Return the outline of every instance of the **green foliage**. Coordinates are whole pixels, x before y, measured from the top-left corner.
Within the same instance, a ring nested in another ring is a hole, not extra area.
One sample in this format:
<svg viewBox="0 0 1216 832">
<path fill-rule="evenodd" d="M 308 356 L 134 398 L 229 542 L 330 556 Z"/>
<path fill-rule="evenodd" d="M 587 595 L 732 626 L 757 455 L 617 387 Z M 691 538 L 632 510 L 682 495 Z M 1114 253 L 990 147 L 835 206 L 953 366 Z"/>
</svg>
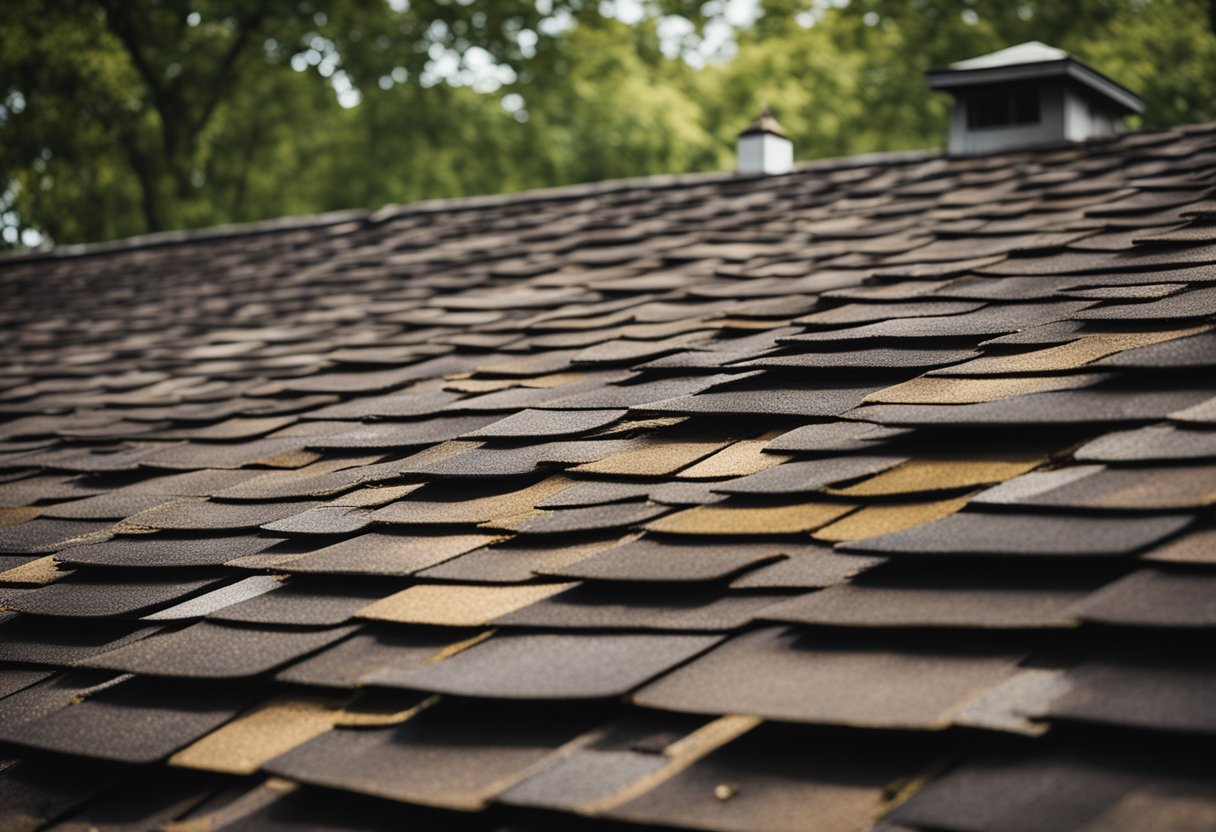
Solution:
<svg viewBox="0 0 1216 832">
<path fill-rule="evenodd" d="M 0 25 L 0 247 L 19 245 L 27 228 L 59 243 L 427 198 L 513 190 L 624 176 L 727 168 L 732 163 L 734 135 L 764 103 L 773 106 L 802 158 L 935 146 L 944 138 L 949 98 L 928 91 L 922 73 L 930 68 L 1034 38 L 1065 48 L 1139 92 L 1149 104 L 1142 122 L 1160 126 L 1216 119 L 1216 39 L 1209 27 L 1213 0 L 760 0 L 755 26 L 735 33 L 735 54 L 699 68 L 674 56 L 669 24 L 681 18 L 691 44 L 725 4 L 695 0 L 646 0 L 642 19 L 629 25 L 605 15 L 596 0 L 8 0 Z"/>
</svg>

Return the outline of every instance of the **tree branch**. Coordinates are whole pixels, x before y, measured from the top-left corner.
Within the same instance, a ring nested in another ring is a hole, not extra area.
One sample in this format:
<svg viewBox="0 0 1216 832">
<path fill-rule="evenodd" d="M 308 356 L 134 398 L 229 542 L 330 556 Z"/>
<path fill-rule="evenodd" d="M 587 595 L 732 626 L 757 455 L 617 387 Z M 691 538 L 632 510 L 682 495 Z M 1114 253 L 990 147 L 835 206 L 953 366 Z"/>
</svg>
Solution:
<svg viewBox="0 0 1216 832">
<path fill-rule="evenodd" d="M 122 6 L 109 0 L 98 0 L 105 13 L 106 27 L 119 39 L 137 72 L 144 81 L 153 99 L 154 104 L 159 109 L 157 102 L 163 95 L 163 89 L 160 79 L 154 71 L 143 52 L 132 26 L 122 13 Z"/>
</svg>

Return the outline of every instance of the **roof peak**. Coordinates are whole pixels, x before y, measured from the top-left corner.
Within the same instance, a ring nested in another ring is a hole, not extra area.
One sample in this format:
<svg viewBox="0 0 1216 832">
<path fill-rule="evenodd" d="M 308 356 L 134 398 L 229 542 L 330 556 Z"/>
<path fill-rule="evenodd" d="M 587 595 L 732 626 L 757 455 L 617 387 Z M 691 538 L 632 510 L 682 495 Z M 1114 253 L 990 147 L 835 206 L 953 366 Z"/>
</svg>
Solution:
<svg viewBox="0 0 1216 832">
<path fill-rule="evenodd" d="M 956 62 L 944 68 L 931 69 L 927 74 L 930 87 L 949 91 L 964 88 L 1003 83 L 1044 83 L 1060 81 L 1081 87 L 1118 108 L 1126 114 L 1143 112 L 1144 102 L 1127 88 L 1066 51 L 1038 41 L 1030 41 L 993 52 Z"/>
<path fill-rule="evenodd" d="M 766 104 L 754 120 L 739 134 L 740 136 L 766 133 L 787 138 L 785 131 L 775 117 L 770 107 Z"/>
<path fill-rule="evenodd" d="M 950 68 L 962 70 L 991 68 L 1052 61 L 1065 60 L 1072 57 L 1070 53 L 1039 41 L 1030 41 L 950 64 Z"/>
</svg>

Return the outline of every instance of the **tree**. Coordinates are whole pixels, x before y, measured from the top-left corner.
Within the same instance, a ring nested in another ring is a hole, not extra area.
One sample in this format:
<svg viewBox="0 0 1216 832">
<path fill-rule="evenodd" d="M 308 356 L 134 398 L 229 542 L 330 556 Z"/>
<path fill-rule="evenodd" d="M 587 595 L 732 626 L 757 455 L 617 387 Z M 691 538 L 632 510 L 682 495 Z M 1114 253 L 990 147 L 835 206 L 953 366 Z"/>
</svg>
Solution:
<svg viewBox="0 0 1216 832">
<path fill-rule="evenodd" d="M 1205 0 L 1090 0 L 1066 3 L 1051 0 L 852 0 L 846 4 L 807 3 L 802 0 L 764 0 L 764 15 L 750 32 L 741 33 L 738 54 L 732 61 L 700 73 L 707 87 L 696 99 L 710 101 L 711 132 L 719 135 L 742 126 L 741 114 L 755 112 L 764 102 L 772 105 L 801 158 L 940 146 L 945 136 L 949 97 L 930 91 L 924 81 L 925 70 L 1029 40 L 1041 40 L 1065 49 L 1132 88 L 1147 100 L 1142 125 L 1158 127 L 1216 119 L 1216 40 L 1204 27 Z"/>
<path fill-rule="evenodd" d="M 334 128 L 317 119 L 347 122 L 316 92 L 333 87 L 347 93 L 346 104 L 358 99 L 359 87 L 373 88 L 396 72 L 423 84 L 436 55 L 463 57 L 474 51 L 507 70 L 526 59 L 524 32 L 535 42 L 546 40 L 544 22 L 563 11 L 575 21 L 584 13 L 580 1 L 552 3 L 545 13 L 531 0 L 466 3 L 435 0 L 389 3 L 384 0 L 61 0 L 45 5 L 37 0 L 12 0 L 0 29 L 0 129 L 5 134 L 0 169 L 5 185 L 0 209 L 15 208 L 20 222 L 33 223 L 59 240 L 94 239 L 243 217 L 255 166 L 269 162 L 264 148 L 286 119 L 295 133 L 281 150 L 289 157 Z M 301 68 L 315 83 L 312 90 L 301 84 Z M 279 210 L 296 207 L 287 199 Z"/>
</svg>

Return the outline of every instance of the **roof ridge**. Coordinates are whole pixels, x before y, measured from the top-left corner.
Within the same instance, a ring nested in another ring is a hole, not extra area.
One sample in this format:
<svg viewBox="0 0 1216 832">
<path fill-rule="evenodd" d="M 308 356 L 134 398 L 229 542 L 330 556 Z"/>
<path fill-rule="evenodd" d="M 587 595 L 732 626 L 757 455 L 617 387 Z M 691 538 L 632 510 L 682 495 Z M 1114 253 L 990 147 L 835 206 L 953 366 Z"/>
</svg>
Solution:
<svg viewBox="0 0 1216 832">
<path fill-rule="evenodd" d="M 678 174 L 657 174 L 592 181 L 493 194 L 439 198 L 406 203 L 390 203 L 378 209 L 344 209 L 316 214 L 292 216 L 190 229 L 156 232 L 111 240 L 68 245 L 46 249 L 0 255 L 0 266 L 50 259 L 60 259 L 130 251 L 185 243 L 336 225 L 348 222 L 381 223 L 404 215 L 480 209 L 547 200 L 584 198 L 637 188 L 679 188 L 709 183 L 768 178 L 762 175 L 742 175 L 733 171 L 710 171 Z M 913 150 L 883 151 L 807 160 L 795 163 L 789 176 L 820 170 L 842 170 L 874 164 L 906 164 L 949 158 L 942 148 Z M 1130 131 L 1113 138 L 1076 143 L 1086 145 L 1121 141 L 1131 136 L 1194 130 L 1215 124 L 1209 121 L 1194 124 Z M 1044 150 L 1058 149 L 1067 144 L 1046 146 Z"/>
<path fill-rule="evenodd" d="M 67 245 L 48 249 L 0 255 L 0 265 L 113 253 L 185 243 L 336 225 L 348 222 L 367 222 L 375 224 L 408 214 L 469 210 L 546 200 L 583 198 L 643 187 L 653 189 L 687 187 L 702 184 L 756 178 L 729 171 L 710 171 L 678 174 L 661 174 L 600 180 L 502 193 L 441 198 L 405 203 L 390 203 L 378 209 L 345 209 L 311 215 L 300 215 L 190 229 L 156 232 L 111 240 Z M 942 157 L 942 150 L 885 151 L 796 162 L 792 175 L 821 169 L 838 170 L 876 163 L 907 164 Z"/>
<path fill-rule="evenodd" d="M 655 189 L 684 187 L 708 183 L 738 181 L 773 177 L 765 175 L 742 175 L 734 171 L 710 171 L 679 174 L 662 174 L 601 180 L 497 194 L 447 198 L 387 205 L 373 213 L 373 222 L 404 214 L 485 208 L 515 203 L 567 198 L 582 198 L 642 187 Z M 819 170 L 840 170 L 877 163 L 906 164 L 944 157 L 940 149 L 885 151 L 847 156 L 823 158 L 796 162 L 790 174 Z"/>
<path fill-rule="evenodd" d="M 20 263 L 50 259 L 60 259 L 130 251 L 185 243 L 322 227 L 366 220 L 372 212 L 367 209 L 342 209 L 318 214 L 286 216 L 240 223 L 233 223 L 196 228 L 153 232 L 105 241 L 90 242 L 0 255 L 0 265 Z"/>
</svg>

